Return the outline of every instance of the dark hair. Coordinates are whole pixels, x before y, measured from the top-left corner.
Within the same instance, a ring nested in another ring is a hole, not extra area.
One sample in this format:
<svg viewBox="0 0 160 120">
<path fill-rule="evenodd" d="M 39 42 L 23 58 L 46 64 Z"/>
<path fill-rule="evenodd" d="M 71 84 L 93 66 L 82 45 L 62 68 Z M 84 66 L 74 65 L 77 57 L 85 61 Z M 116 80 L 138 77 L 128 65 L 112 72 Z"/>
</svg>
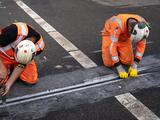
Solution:
<svg viewBox="0 0 160 120">
<path fill-rule="evenodd" d="M 10 43 L 11 42 L 7 40 L 7 35 L 6 37 L 3 33 L 1 34 L 0 35 L 0 46 L 3 47 L 4 47 Z"/>
<path fill-rule="evenodd" d="M 2 35 L 4 34 L 0 34 L 0 46 L 3 47 L 7 45 L 7 43 L 4 36 Z"/>
<path fill-rule="evenodd" d="M 11 43 L 16 39 L 17 35 L 17 29 L 16 25 L 12 24 L 11 25 L 6 27 L 1 30 L 0 39 L 0 45 L 1 47 L 5 47 L 7 45 Z"/>
</svg>

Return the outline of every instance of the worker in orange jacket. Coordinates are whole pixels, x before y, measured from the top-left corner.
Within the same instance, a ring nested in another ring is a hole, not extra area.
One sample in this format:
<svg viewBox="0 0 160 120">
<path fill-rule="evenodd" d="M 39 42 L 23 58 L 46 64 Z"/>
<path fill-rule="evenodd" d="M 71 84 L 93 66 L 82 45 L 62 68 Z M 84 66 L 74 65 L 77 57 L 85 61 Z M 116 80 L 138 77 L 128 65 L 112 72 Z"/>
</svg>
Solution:
<svg viewBox="0 0 160 120">
<path fill-rule="evenodd" d="M 140 16 L 135 14 L 119 14 L 117 15 L 112 17 L 107 20 L 106 19 L 105 25 L 102 31 L 102 55 L 103 61 L 105 66 L 110 67 L 111 67 L 115 66 L 119 75 L 120 78 L 126 78 L 129 76 L 133 77 L 137 77 L 138 74 L 137 69 L 137 65 L 142 58 L 143 55 L 145 50 L 146 44 L 146 39 L 149 35 L 150 30 L 150 26 L 148 22 L 146 22 L 146 20 Z M 130 66 L 128 72 L 126 72 L 122 65 L 122 64 Z M 132 43 L 135 43 L 136 47 L 135 53 L 134 53 L 132 45 Z"/>
<path fill-rule="evenodd" d="M 36 51 L 36 55 L 40 54 L 43 50 L 45 45 L 41 35 L 36 31 L 29 25 L 25 23 L 19 22 L 15 23 L 14 23 L 2 29 L 1 28 L 0 35 L 0 82 L 3 87 L 1 85 L 0 94 L 2 95 L 6 95 L 15 81 L 19 78 L 26 83 L 30 84 L 34 84 L 37 83 L 38 78 L 37 67 L 35 61 L 33 60 L 30 62 L 26 64 L 22 64 L 18 62 L 17 61 L 15 57 L 15 50 L 17 45 L 24 40 L 29 40 L 33 42 L 35 46 Z M 14 68 L 11 74 L 10 72 L 11 68 Z"/>
</svg>

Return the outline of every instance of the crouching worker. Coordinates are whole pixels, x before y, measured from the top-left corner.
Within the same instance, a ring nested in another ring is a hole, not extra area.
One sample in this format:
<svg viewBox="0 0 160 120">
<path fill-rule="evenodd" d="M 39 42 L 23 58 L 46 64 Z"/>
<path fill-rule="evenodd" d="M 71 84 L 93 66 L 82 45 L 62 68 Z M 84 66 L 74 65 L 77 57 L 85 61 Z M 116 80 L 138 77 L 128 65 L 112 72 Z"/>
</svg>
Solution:
<svg viewBox="0 0 160 120">
<path fill-rule="evenodd" d="M 146 42 L 146 38 L 149 36 L 150 28 L 149 24 L 147 23 L 145 19 L 138 15 L 134 14 L 119 14 L 117 15 L 112 17 L 105 22 L 105 25 L 103 30 L 102 31 L 102 55 L 103 61 L 105 66 L 110 67 L 116 67 L 118 73 L 120 78 L 126 78 L 129 76 L 133 77 L 137 77 L 138 73 L 137 70 L 137 66 L 140 60 L 141 60 L 145 50 Z M 128 71 L 126 71 L 122 65 L 125 64 L 123 65 L 128 65 L 130 66 Z M 135 43 L 136 49 L 137 50 L 133 50 L 132 43 Z"/>
<path fill-rule="evenodd" d="M 14 82 L 19 78 L 26 83 L 30 84 L 34 84 L 37 83 L 38 79 L 37 67 L 35 61 L 33 60 L 34 56 L 38 55 L 39 54 L 43 51 L 45 45 L 41 35 L 30 26 L 28 24 L 24 23 L 17 22 L 10 25 L 2 29 L 1 28 L 0 35 L 0 93 L 2 96 L 6 95 L 9 91 Z M 13 69 L 11 73 L 11 68 Z"/>
</svg>

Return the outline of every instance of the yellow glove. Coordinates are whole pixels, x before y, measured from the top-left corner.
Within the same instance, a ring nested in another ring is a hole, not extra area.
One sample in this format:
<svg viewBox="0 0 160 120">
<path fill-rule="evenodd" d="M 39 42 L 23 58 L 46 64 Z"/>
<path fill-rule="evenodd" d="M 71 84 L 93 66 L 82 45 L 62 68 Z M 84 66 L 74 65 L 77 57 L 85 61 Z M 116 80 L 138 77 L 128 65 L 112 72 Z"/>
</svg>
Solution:
<svg viewBox="0 0 160 120">
<path fill-rule="evenodd" d="M 120 65 L 116 67 L 117 70 L 120 78 L 125 79 L 123 78 L 128 78 L 128 74 L 122 66 L 123 65 Z"/>
<path fill-rule="evenodd" d="M 119 72 L 119 77 L 123 79 L 126 78 L 128 78 L 128 76 L 127 72 Z"/>
<path fill-rule="evenodd" d="M 138 72 L 137 69 L 135 69 L 131 67 L 130 67 L 128 71 L 128 73 L 130 76 L 131 77 L 137 77 L 138 76 Z"/>
</svg>

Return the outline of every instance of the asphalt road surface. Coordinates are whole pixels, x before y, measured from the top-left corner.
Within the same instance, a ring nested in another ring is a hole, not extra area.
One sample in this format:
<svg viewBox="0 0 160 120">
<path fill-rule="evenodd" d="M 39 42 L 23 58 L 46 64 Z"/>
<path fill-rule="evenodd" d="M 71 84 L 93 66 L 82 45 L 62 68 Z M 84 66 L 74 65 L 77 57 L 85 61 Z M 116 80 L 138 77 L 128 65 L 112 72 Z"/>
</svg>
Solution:
<svg viewBox="0 0 160 120">
<path fill-rule="evenodd" d="M 159 93 L 160 89 L 160 77 L 159 73 L 160 69 L 159 24 L 160 0 L 127 0 L 129 1 L 121 0 L 39 0 L 0 0 L 0 14 L 1 18 L 0 27 L 2 28 L 14 22 L 25 22 L 31 25 L 42 34 L 46 45 L 44 52 L 36 58 L 39 75 L 39 83 L 35 85 L 31 86 L 23 84 L 21 81 L 17 81 L 7 96 L 6 105 L 0 101 L 0 119 L 7 120 L 29 120 L 33 119 L 38 120 L 138 120 L 160 120 L 160 97 Z M 106 19 L 118 13 L 134 13 L 143 16 L 146 20 L 150 22 L 152 27 L 150 35 L 147 41 L 147 45 L 144 57 L 139 67 L 140 74 L 138 78 L 134 79 L 129 78 L 125 80 L 118 79 L 114 71 L 103 66 L 101 55 L 101 31 Z M 3 114 L 7 112 L 7 116 Z"/>
</svg>

